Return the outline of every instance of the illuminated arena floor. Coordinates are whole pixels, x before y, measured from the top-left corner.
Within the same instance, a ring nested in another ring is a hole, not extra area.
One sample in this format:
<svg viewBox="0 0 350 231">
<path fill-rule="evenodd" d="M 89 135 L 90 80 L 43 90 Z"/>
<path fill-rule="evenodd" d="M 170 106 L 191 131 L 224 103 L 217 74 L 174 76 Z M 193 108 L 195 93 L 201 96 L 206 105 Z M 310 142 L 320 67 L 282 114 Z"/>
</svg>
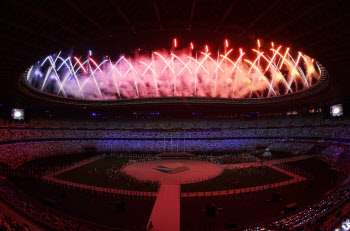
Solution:
<svg viewBox="0 0 350 231">
<path fill-rule="evenodd" d="M 282 164 L 306 173 L 306 177 L 314 179 L 312 187 L 305 181 L 276 188 L 272 188 L 255 192 L 216 195 L 203 197 L 186 197 L 187 193 L 181 193 L 180 181 L 185 184 L 187 179 L 196 180 L 216 176 L 216 174 L 221 173 L 221 169 L 218 165 L 202 161 L 195 161 L 178 159 L 143 162 L 128 165 L 124 170 L 129 174 L 147 180 L 161 180 L 161 185 L 156 197 L 132 197 L 122 194 L 103 194 L 55 184 L 50 184 L 46 182 L 15 177 L 11 181 L 19 188 L 38 201 L 48 199 L 54 202 L 55 209 L 72 216 L 95 223 L 126 230 L 144 230 L 152 220 L 153 230 L 182 231 L 209 230 L 223 230 L 237 227 L 242 228 L 254 224 L 265 222 L 281 216 L 284 206 L 296 202 L 300 209 L 317 201 L 336 187 L 339 180 L 339 173 L 335 171 L 328 165 L 322 161 L 314 158 L 310 158 Z M 115 163 L 115 157 L 107 157 L 85 165 L 99 167 L 102 171 Z M 207 216 L 203 212 L 207 205 L 213 205 L 218 208 L 222 211 L 214 216 Z M 78 172 L 71 172 L 80 177 L 90 178 L 94 175 L 87 175 L 82 165 L 76 168 Z M 118 213 L 113 209 L 118 202 L 123 202 L 127 208 L 124 213 Z M 282 201 L 273 203 L 267 202 L 275 192 L 279 192 Z M 62 197 L 62 190 L 67 195 Z M 281 163 L 276 166 L 281 168 Z M 85 182 L 77 181 L 82 184 Z"/>
<path fill-rule="evenodd" d="M 188 160 L 156 160 L 154 161 L 149 161 L 132 164 L 124 168 L 124 171 L 129 175 L 143 180 L 160 181 L 161 186 L 148 223 L 148 227 L 152 221 L 153 230 L 157 230 L 180 231 L 180 183 L 199 181 L 212 178 L 221 174 L 223 169 L 216 164 L 202 161 Z"/>
<path fill-rule="evenodd" d="M 222 173 L 223 170 L 216 164 L 208 162 L 192 160 L 181 160 L 183 159 L 176 160 L 159 160 L 143 162 L 132 164 L 125 167 L 124 170 L 127 174 L 142 180 L 158 181 L 162 184 L 183 184 L 187 182 L 201 181 L 203 180 L 212 178 Z"/>
</svg>

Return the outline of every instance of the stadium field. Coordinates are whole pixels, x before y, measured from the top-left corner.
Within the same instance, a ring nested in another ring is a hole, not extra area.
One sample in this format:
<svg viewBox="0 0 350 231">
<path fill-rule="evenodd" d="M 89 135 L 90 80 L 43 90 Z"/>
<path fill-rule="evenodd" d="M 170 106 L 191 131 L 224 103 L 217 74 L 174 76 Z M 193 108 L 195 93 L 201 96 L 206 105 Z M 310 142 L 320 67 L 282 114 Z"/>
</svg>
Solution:
<svg viewBox="0 0 350 231">
<path fill-rule="evenodd" d="M 127 163 L 131 158 L 114 156 L 108 156 L 103 158 L 67 171 L 54 176 L 54 178 L 60 179 L 66 181 L 82 184 L 99 187 L 118 189 L 137 191 L 145 191 L 152 192 L 157 191 L 157 187 L 155 183 L 149 182 L 142 182 L 135 179 L 131 177 L 120 171 L 123 165 Z"/>
<path fill-rule="evenodd" d="M 235 189 L 246 188 L 276 183 L 293 179 L 292 177 L 285 174 L 281 172 L 271 168 L 267 166 L 262 166 L 258 167 L 254 167 L 237 169 L 225 169 L 222 174 L 212 179 L 205 181 L 194 183 L 182 185 L 181 190 L 183 192 L 202 192 L 219 191 Z"/>
</svg>

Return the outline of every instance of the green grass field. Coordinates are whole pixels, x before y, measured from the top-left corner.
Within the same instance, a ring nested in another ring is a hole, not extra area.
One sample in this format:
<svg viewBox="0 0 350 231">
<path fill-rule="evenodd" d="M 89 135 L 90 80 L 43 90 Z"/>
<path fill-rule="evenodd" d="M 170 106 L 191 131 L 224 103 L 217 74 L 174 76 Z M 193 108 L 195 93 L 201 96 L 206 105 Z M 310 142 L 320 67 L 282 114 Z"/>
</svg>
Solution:
<svg viewBox="0 0 350 231">
<path fill-rule="evenodd" d="M 124 164 L 128 162 L 130 158 L 123 158 L 115 156 L 108 156 L 103 158 L 70 170 L 54 176 L 54 178 L 60 179 L 66 181 L 82 184 L 93 186 L 109 188 L 140 191 L 145 191 L 152 192 L 157 191 L 157 187 L 150 183 L 130 180 L 127 176 L 126 180 L 115 181 L 113 182 L 107 180 L 106 174 L 108 170 L 114 166 L 116 168 L 120 168 Z"/>
<path fill-rule="evenodd" d="M 196 183 L 181 185 L 181 192 L 201 192 L 220 191 L 252 187 L 276 183 L 292 179 L 293 178 L 285 174 L 274 169 L 270 168 L 266 166 L 258 167 L 231 170 L 227 169 L 220 175 L 216 177 L 206 181 Z"/>
</svg>

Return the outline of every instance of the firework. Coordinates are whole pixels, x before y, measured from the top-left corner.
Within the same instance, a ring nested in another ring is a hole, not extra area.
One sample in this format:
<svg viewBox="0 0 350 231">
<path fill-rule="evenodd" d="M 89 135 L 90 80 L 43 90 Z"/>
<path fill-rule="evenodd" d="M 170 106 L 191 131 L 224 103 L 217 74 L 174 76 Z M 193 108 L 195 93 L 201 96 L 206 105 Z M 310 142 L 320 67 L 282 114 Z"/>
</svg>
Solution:
<svg viewBox="0 0 350 231">
<path fill-rule="evenodd" d="M 257 49 L 245 50 L 241 48 L 229 47 L 228 39 L 224 40 L 222 52 L 211 52 L 208 45 L 194 50 L 195 46 L 192 41 L 187 49 L 178 49 L 179 40 L 173 39 L 173 49 L 168 51 L 153 51 L 146 55 L 138 55 L 134 58 L 121 56 L 113 62 L 109 56 L 98 62 L 90 50 L 85 60 L 81 56 L 73 55 L 65 57 L 60 53 L 46 57 L 43 61 L 39 62 L 31 67 L 27 77 L 28 84 L 41 91 L 55 95 L 79 99 L 96 100 L 111 100 L 146 97 L 209 97 L 232 98 L 260 98 L 284 95 L 307 89 L 313 85 L 320 79 L 321 71 L 317 61 L 299 52 L 295 52 L 295 61 L 289 47 L 276 46 L 272 41 L 270 47 L 265 47 L 261 40 L 257 40 Z"/>
</svg>

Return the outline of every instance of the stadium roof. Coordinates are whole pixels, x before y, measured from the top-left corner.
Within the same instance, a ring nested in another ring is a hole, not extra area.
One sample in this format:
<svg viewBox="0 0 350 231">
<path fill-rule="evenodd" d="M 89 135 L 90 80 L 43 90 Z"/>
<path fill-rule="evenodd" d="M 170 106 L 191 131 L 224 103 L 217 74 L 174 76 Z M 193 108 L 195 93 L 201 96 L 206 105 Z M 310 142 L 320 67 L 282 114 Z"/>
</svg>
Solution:
<svg viewBox="0 0 350 231">
<path fill-rule="evenodd" d="M 47 55 L 82 44 L 92 44 L 102 41 L 114 41 L 122 46 L 133 48 L 134 44 L 146 46 L 151 41 L 167 44 L 172 37 L 190 37 L 198 41 L 204 38 L 208 42 L 227 36 L 234 40 L 241 41 L 260 38 L 266 41 L 272 41 L 296 48 L 316 59 L 326 67 L 331 78 L 331 85 L 327 92 L 305 99 L 303 104 L 316 104 L 336 102 L 350 97 L 350 92 L 347 87 L 350 82 L 350 56 L 348 50 L 350 50 L 350 12 L 345 0 L 313 1 L 299 0 L 295 1 L 277 0 L 246 1 L 240 0 L 179 0 L 175 1 L 165 0 L 157 0 L 141 1 L 137 0 L 121 1 L 106 0 L 98 1 L 67 0 L 59 1 L 32 1 L 11 0 L 2 2 L 1 25 L 0 104 L 15 106 L 32 105 L 39 105 L 40 101 L 21 94 L 18 88 L 18 82 L 21 75 L 30 65 Z"/>
</svg>

